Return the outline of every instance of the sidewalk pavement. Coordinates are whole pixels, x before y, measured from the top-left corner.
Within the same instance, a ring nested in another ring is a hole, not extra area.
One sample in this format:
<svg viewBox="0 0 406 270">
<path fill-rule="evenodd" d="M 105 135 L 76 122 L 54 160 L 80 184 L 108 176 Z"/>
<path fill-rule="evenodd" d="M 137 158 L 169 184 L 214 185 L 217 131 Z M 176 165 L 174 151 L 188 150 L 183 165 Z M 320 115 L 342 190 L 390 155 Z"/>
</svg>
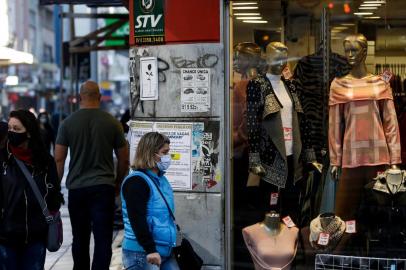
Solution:
<svg viewBox="0 0 406 270">
<path fill-rule="evenodd" d="M 47 252 L 46 260 L 45 265 L 45 270 L 72 270 L 73 266 L 73 262 L 71 250 L 72 244 L 72 236 L 71 227 L 67 205 L 68 192 L 65 186 L 66 173 L 68 169 L 69 160 L 67 160 L 65 164 L 65 175 L 62 182 L 62 191 L 64 195 L 66 202 L 61 208 L 61 214 L 63 225 L 63 237 L 64 239 L 62 247 L 56 252 Z M 113 253 L 110 268 L 110 270 L 122 270 L 121 251 L 121 244 L 123 237 L 123 229 L 118 231 L 114 231 L 113 238 Z M 90 257 L 92 260 L 93 254 L 93 246 L 94 248 L 93 236 L 91 240 L 90 251 Z"/>
</svg>

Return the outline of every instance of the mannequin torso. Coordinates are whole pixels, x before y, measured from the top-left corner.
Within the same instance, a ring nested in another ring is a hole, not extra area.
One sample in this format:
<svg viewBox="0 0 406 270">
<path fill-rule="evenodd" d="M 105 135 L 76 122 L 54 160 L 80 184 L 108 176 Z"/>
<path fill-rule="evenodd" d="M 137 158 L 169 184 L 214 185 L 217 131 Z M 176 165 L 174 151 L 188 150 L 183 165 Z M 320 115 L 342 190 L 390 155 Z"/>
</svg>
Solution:
<svg viewBox="0 0 406 270">
<path fill-rule="evenodd" d="M 285 224 L 280 223 L 278 214 L 274 213 L 266 214 L 266 216 L 263 223 L 258 223 L 243 229 L 243 236 L 247 247 L 253 259 L 256 270 L 283 269 L 290 269 L 290 264 L 293 260 L 295 256 L 297 247 L 297 241 L 299 229 L 295 227 L 291 228 L 287 228 Z"/>
</svg>

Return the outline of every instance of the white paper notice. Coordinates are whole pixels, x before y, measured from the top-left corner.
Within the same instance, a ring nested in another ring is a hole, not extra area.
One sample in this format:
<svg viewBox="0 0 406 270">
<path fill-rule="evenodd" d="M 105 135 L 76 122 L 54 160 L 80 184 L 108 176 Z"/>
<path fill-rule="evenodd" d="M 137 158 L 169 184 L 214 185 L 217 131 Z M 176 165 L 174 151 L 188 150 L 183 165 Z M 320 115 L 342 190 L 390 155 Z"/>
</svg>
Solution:
<svg viewBox="0 0 406 270">
<path fill-rule="evenodd" d="M 135 156 L 137 146 L 142 136 L 147 133 L 152 131 L 156 131 L 166 135 L 170 140 L 170 152 L 172 159 L 171 165 L 165 175 L 168 179 L 173 189 L 178 190 L 192 190 L 192 129 L 193 125 L 192 123 L 166 122 L 150 122 L 132 121 L 129 123 L 130 131 L 128 136 L 130 144 L 130 162 L 133 163 Z"/>
<path fill-rule="evenodd" d="M 141 57 L 140 60 L 140 100 L 158 100 L 158 72 L 157 57 Z"/>
<path fill-rule="evenodd" d="M 210 69 L 204 68 L 182 68 L 181 71 L 181 112 L 208 112 L 210 108 Z"/>
<path fill-rule="evenodd" d="M 192 190 L 192 168 L 191 164 L 192 162 L 191 158 L 192 152 L 191 150 L 192 146 L 192 123 L 165 123 L 162 122 L 154 124 L 154 130 L 164 134 L 170 139 L 170 152 L 172 159 L 171 165 L 165 175 L 168 179 L 173 189 L 180 190 Z"/>
</svg>

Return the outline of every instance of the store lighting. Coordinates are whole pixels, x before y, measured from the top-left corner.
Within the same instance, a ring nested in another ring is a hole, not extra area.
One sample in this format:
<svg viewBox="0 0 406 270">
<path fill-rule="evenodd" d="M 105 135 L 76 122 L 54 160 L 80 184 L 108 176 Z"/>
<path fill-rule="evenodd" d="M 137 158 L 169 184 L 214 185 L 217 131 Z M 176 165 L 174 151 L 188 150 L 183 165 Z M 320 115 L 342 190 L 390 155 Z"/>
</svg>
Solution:
<svg viewBox="0 0 406 270">
<path fill-rule="evenodd" d="M 349 28 L 346 26 L 336 26 L 332 28 L 338 30 L 344 30 Z"/>
<path fill-rule="evenodd" d="M 365 4 L 386 4 L 386 1 L 378 0 L 374 1 L 366 1 L 362 2 Z"/>
<path fill-rule="evenodd" d="M 260 16 L 256 17 L 236 17 L 236 19 L 241 20 L 260 20 L 263 18 Z"/>
<path fill-rule="evenodd" d="M 373 13 L 371 12 L 354 12 L 354 15 L 362 16 L 365 15 L 373 15 Z"/>
<path fill-rule="evenodd" d="M 233 10 L 247 10 L 254 9 L 258 9 L 258 8 L 257 6 L 253 7 L 255 6 L 243 6 L 239 7 L 233 7 Z"/>
<path fill-rule="evenodd" d="M 265 20 L 264 20 L 243 20 L 244 23 L 253 23 L 264 24 L 269 22 Z"/>
<path fill-rule="evenodd" d="M 364 19 L 381 19 L 381 17 L 379 16 L 372 16 L 368 17 L 364 17 Z"/>
<path fill-rule="evenodd" d="M 361 10 L 374 10 L 379 8 L 377 7 L 370 7 L 366 6 L 362 6 L 358 8 Z"/>
<path fill-rule="evenodd" d="M 234 13 L 235 16 L 258 16 L 261 14 L 259 13 Z"/>
<path fill-rule="evenodd" d="M 252 5 L 257 5 L 257 2 L 235 2 L 234 1 L 233 6 L 237 6 Z"/>
<path fill-rule="evenodd" d="M 342 26 L 355 26 L 355 24 L 353 23 L 341 23 Z"/>
<path fill-rule="evenodd" d="M 379 7 L 382 5 L 380 3 L 376 3 L 372 4 L 373 3 L 369 4 L 361 4 L 360 7 Z"/>
</svg>

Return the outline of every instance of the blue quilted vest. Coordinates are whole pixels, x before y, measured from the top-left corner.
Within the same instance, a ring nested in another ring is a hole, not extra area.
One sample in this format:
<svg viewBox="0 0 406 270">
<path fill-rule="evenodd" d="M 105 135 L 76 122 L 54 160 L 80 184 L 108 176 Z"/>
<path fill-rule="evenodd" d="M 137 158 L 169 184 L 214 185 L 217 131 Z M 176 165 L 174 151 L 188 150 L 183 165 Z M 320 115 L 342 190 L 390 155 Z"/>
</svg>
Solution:
<svg viewBox="0 0 406 270">
<path fill-rule="evenodd" d="M 157 251 L 161 256 L 166 257 L 170 256 L 172 249 L 176 244 L 176 228 L 174 222 L 162 197 L 153 182 L 157 183 L 165 197 L 172 211 L 174 212 L 174 200 L 172 188 L 164 175 L 157 175 L 148 169 L 145 173 L 140 171 L 132 171 L 124 180 L 121 187 L 121 189 L 127 180 L 134 176 L 141 177 L 148 185 L 150 189 L 150 197 L 147 206 L 147 222 L 155 243 Z M 124 232 L 123 249 L 139 252 L 146 252 L 138 242 L 134 232 L 133 231 L 128 216 L 126 202 L 121 191 L 122 209 L 124 228 Z M 138 180 L 131 179 L 131 181 L 137 181 Z"/>
</svg>

